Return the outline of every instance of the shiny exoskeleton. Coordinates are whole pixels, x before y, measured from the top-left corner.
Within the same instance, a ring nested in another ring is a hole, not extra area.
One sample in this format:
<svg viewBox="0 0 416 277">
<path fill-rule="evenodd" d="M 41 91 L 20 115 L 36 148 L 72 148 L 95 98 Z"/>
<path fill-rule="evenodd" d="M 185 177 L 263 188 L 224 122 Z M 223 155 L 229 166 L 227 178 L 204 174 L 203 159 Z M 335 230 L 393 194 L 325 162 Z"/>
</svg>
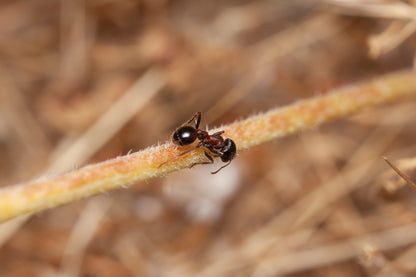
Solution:
<svg viewBox="0 0 416 277">
<path fill-rule="evenodd" d="M 180 146 L 184 146 L 192 144 L 198 139 L 199 141 L 197 146 L 183 152 L 177 156 L 161 164 L 160 166 L 178 157 L 196 149 L 196 148 L 203 147 L 205 155 L 210 161 L 197 163 L 198 164 L 210 164 L 214 162 L 213 157 L 220 157 L 222 161 L 228 163 L 212 173 L 212 174 L 216 174 L 222 169 L 230 164 L 231 160 L 235 157 L 236 151 L 236 146 L 233 140 L 229 138 L 224 139 L 221 135 L 225 132 L 222 130 L 211 135 L 207 132 L 199 129 L 201 118 L 201 112 L 197 112 L 185 125 L 178 128 L 174 133 L 172 138 L 172 142 Z M 192 121 L 194 121 L 195 127 L 191 126 Z M 191 166 L 197 165 L 195 164 Z"/>
</svg>

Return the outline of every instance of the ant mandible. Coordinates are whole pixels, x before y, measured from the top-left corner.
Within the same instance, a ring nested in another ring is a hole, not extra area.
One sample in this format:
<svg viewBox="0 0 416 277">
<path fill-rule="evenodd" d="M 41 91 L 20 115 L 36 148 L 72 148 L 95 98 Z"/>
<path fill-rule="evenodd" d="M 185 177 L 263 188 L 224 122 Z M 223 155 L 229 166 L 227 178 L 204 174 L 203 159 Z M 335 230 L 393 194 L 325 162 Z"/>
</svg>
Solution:
<svg viewBox="0 0 416 277">
<path fill-rule="evenodd" d="M 185 125 L 178 128 L 174 133 L 172 138 L 172 142 L 180 146 L 190 145 L 198 139 L 199 143 L 193 148 L 189 149 L 166 161 L 159 166 L 160 167 L 167 163 L 200 147 L 203 147 L 205 156 L 209 159 L 209 161 L 193 164 L 191 167 L 198 164 L 210 164 L 214 163 L 213 157 L 220 157 L 222 161 L 228 163 L 210 174 L 215 174 L 230 164 L 236 153 L 236 146 L 233 140 L 229 138 L 224 139 L 221 135 L 225 132 L 223 130 L 210 135 L 205 131 L 199 129 L 201 118 L 201 112 L 197 112 Z M 194 121 L 195 127 L 190 126 L 192 121 Z"/>
</svg>

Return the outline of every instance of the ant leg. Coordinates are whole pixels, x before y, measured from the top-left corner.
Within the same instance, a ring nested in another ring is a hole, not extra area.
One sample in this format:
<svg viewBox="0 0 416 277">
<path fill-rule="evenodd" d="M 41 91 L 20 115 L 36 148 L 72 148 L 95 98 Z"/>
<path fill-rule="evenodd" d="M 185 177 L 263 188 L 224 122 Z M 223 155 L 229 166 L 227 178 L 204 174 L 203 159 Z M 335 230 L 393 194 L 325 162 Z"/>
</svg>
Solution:
<svg viewBox="0 0 416 277">
<path fill-rule="evenodd" d="M 213 172 L 210 173 L 212 174 L 216 174 L 217 173 L 222 169 L 228 166 L 231 162 L 231 159 L 227 164 L 221 167 L 217 170 Z"/>
<path fill-rule="evenodd" d="M 205 156 L 211 161 L 209 161 L 196 163 L 190 166 L 190 168 L 191 168 L 196 165 L 201 164 L 210 164 L 214 163 L 214 161 L 212 157 L 213 156 L 211 156 L 206 152 L 204 151 Z M 204 150 L 206 150 L 205 147 Z"/>
<path fill-rule="evenodd" d="M 193 120 L 195 124 L 195 128 L 198 129 L 199 127 L 199 126 L 201 119 L 201 112 L 197 112 L 186 124 L 190 124 Z"/>
<path fill-rule="evenodd" d="M 197 119 L 195 121 L 195 128 L 198 129 L 199 129 L 199 127 L 201 119 L 201 112 L 197 112 L 196 116 L 197 114 Z"/>
<path fill-rule="evenodd" d="M 200 145 L 202 144 L 198 144 L 198 145 L 185 151 L 170 159 L 169 159 L 158 166 L 158 168 L 162 167 L 165 164 L 173 160 L 178 158 L 179 157 L 188 153 L 202 146 Z"/>
<path fill-rule="evenodd" d="M 220 157 L 223 156 L 224 153 L 220 151 L 216 150 L 212 147 L 207 147 L 208 150 L 213 153 Z"/>
<path fill-rule="evenodd" d="M 225 131 L 222 130 L 222 131 L 217 132 L 211 135 L 212 136 L 217 136 L 223 134 Z"/>
</svg>

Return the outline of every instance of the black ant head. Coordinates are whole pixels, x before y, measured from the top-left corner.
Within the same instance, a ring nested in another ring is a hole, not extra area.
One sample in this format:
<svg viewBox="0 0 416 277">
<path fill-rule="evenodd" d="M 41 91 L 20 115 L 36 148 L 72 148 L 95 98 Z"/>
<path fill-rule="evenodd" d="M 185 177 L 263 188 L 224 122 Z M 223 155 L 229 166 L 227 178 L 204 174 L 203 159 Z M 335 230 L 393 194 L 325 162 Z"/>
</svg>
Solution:
<svg viewBox="0 0 416 277">
<path fill-rule="evenodd" d="M 224 154 L 221 156 L 221 160 L 224 162 L 228 162 L 232 160 L 235 156 L 237 149 L 236 151 L 236 146 L 233 140 L 232 140 L 228 138 L 224 141 L 225 144 L 221 151 Z"/>
<path fill-rule="evenodd" d="M 172 140 L 175 144 L 182 146 L 188 145 L 194 142 L 197 138 L 197 131 L 194 127 L 188 126 L 185 126 L 178 128 L 173 135 Z"/>
</svg>

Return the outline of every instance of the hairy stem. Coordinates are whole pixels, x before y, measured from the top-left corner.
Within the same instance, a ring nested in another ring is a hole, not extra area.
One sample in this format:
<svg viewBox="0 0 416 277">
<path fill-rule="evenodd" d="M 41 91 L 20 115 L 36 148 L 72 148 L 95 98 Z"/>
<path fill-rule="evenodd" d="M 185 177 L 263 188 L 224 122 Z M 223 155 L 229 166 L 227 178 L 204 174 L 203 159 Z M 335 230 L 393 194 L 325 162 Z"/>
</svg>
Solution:
<svg viewBox="0 0 416 277">
<path fill-rule="evenodd" d="M 204 160 L 204 155 L 202 149 L 198 149 L 171 161 L 159 167 L 163 162 L 176 156 L 186 149 L 176 147 L 170 141 L 162 145 L 150 147 L 138 152 L 96 164 L 87 166 L 58 176 L 40 179 L 17 185 L 0 189 L 0 222 L 25 214 L 29 214 L 45 210 L 60 205 L 103 192 L 130 185 L 142 180 L 166 175 L 167 173 L 189 167 L 193 164 Z M 416 94 L 416 73 L 412 70 L 406 70 L 385 75 L 367 82 L 342 88 L 281 108 L 277 108 L 232 124 L 223 126 L 220 129 L 225 131 L 224 136 L 233 139 L 237 146 L 238 150 L 248 149 L 253 146 L 261 144 L 346 115 L 365 107 L 371 106 L 408 95 Z M 196 111 L 190 111 L 191 115 Z M 214 132 L 219 129 L 209 131 Z"/>
</svg>

